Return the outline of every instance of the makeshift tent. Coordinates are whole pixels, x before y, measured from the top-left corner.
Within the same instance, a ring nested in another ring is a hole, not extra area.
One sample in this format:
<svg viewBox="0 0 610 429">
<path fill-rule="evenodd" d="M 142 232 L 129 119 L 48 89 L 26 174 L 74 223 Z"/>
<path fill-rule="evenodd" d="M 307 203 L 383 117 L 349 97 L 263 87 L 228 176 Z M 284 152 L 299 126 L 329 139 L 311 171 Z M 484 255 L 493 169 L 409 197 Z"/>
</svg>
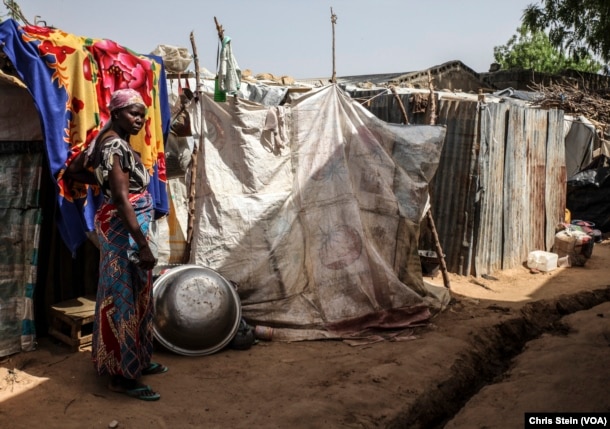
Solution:
<svg viewBox="0 0 610 429">
<path fill-rule="evenodd" d="M 35 346 L 34 309 L 33 295 L 38 261 L 38 240 L 41 222 L 40 189 L 43 154 L 42 133 L 38 114 L 26 88 L 17 80 L 0 73 L 0 167 L 0 358 L 23 350 L 33 350 Z"/>
<path fill-rule="evenodd" d="M 208 93 L 202 96 L 201 105 L 204 139 L 198 164 L 194 235 L 190 262 L 212 268 L 237 284 L 245 318 L 252 324 L 274 328 L 274 339 L 295 340 L 344 337 L 367 329 L 407 327 L 428 319 L 436 299 L 424 286 L 417 246 L 419 226 L 427 202 L 429 182 L 435 174 L 446 129 L 440 126 L 405 126 L 388 124 L 374 117 L 334 84 L 304 94 L 290 105 L 268 107 L 235 97 L 218 104 Z"/>
<path fill-rule="evenodd" d="M 137 136 L 133 143 L 153 175 L 152 188 L 157 216 L 167 214 L 168 206 L 165 182 L 164 137 L 169 127 L 169 108 L 163 64 L 159 58 L 138 55 L 112 41 L 74 36 L 57 29 L 33 26 L 21 26 L 13 20 L 0 22 L 0 46 L 10 65 L 12 78 L 21 88 L 4 89 L 2 93 L 3 114 L 0 126 L 3 131 L 12 130 L 8 137 L 2 137 L 1 148 L 3 169 L 0 177 L 4 185 L 0 198 L 1 218 L 0 237 L 4 254 L 0 276 L 0 356 L 14 352 L 16 343 L 24 351 L 34 346 L 34 339 L 32 298 L 35 292 L 38 258 L 42 250 L 38 251 L 41 224 L 40 200 L 50 193 L 54 194 L 52 216 L 56 216 L 57 227 L 65 244 L 74 255 L 93 228 L 93 215 L 100 201 L 98 189 L 62 179 L 62 175 L 67 163 L 88 146 L 108 119 L 107 103 L 112 92 L 117 88 L 132 87 L 141 93 L 148 105 L 146 131 Z M 61 288 L 59 284 L 47 284 L 52 288 Z M 38 291 L 37 296 L 44 295 L 44 291 Z"/>
</svg>

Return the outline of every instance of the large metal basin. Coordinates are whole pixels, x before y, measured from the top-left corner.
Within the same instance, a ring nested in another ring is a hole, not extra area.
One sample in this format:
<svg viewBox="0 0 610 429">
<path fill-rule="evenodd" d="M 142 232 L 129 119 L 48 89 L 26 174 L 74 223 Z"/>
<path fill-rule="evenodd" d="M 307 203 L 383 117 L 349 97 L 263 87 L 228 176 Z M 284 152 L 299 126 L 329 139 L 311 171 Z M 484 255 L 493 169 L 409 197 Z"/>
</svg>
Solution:
<svg viewBox="0 0 610 429">
<path fill-rule="evenodd" d="M 218 273 L 212 269 L 196 265 L 181 265 L 161 272 L 153 283 L 153 296 L 155 308 L 155 314 L 153 322 L 154 337 L 166 348 L 182 355 L 197 356 L 212 354 L 225 347 L 233 338 L 238 330 L 241 317 L 241 307 L 239 297 L 233 285 Z"/>
</svg>

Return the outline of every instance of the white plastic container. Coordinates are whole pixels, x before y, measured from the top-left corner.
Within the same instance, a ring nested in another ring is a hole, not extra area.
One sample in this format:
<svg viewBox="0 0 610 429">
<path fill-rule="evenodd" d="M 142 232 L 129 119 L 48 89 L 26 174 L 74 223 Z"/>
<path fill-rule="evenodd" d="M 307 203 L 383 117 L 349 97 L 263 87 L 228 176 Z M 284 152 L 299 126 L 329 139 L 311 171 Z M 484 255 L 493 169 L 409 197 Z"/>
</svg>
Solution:
<svg viewBox="0 0 610 429">
<path fill-rule="evenodd" d="M 551 271 L 557 268 L 558 264 L 558 254 L 544 251 L 537 250 L 529 253 L 527 261 L 527 265 L 530 269 L 534 269 L 545 272 Z"/>
<path fill-rule="evenodd" d="M 552 250 L 560 257 L 568 256 L 570 266 L 584 266 L 586 262 L 591 256 L 594 244 L 593 238 L 584 232 L 566 229 L 556 233 L 554 245 Z"/>
</svg>

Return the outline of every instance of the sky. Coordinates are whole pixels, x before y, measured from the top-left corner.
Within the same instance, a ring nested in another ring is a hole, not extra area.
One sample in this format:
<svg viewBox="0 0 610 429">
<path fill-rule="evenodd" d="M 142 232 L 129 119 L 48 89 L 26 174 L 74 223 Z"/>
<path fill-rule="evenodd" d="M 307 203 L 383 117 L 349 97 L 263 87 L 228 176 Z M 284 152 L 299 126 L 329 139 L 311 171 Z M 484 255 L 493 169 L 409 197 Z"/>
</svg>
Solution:
<svg viewBox="0 0 610 429">
<path fill-rule="evenodd" d="M 331 22 L 331 11 L 336 15 L 334 60 L 336 76 L 345 76 L 419 71 L 457 59 L 476 72 L 487 72 L 494 61 L 493 50 L 495 46 L 505 45 L 520 25 L 523 9 L 538 0 L 259 0 L 20 0 L 16 0 L 29 23 L 39 22 L 78 36 L 110 39 L 141 54 L 151 53 L 159 45 L 170 45 L 194 50 L 189 35 L 193 34 L 200 67 L 216 71 L 219 40 L 214 18 L 223 26 L 225 36 L 231 37 L 233 53 L 241 70 L 249 69 L 253 74 L 270 73 L 276 76 L 290 76 L 297 79 L 331 77 L 333 70 L 333 26 Z"/>
</svg>

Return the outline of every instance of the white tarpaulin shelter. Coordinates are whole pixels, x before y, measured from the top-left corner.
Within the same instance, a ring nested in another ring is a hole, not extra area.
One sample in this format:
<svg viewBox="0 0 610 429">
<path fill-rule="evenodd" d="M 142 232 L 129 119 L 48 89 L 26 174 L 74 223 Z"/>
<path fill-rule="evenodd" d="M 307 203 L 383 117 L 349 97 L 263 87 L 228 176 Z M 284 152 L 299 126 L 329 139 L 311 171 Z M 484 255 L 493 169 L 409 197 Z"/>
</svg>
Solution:
<svg viewBox="0 0 610 429">
<path fill-rule="evenodd" d="M 381 121 L 349 97 L 335 84 L 304 94 L 290 105 L 268 107 L 231 96 L 221 104 L 205 93 L 201 99 L 202 127 L 205 138 L 199 153 L 194 234 L 190 262 L 211 268 L 238 284 L 244 315 L 250 324 L 274 327 L 274 339 L 295 340 L 345 337 L 367 329 L 406 327 L 428 319 L 435 299 L 424 286 L 417 249 L 420 222 L 426 208 L 429 183 L 436 171 L 445 135 L 445 127 L 396 125 Z"/>
</svg>

